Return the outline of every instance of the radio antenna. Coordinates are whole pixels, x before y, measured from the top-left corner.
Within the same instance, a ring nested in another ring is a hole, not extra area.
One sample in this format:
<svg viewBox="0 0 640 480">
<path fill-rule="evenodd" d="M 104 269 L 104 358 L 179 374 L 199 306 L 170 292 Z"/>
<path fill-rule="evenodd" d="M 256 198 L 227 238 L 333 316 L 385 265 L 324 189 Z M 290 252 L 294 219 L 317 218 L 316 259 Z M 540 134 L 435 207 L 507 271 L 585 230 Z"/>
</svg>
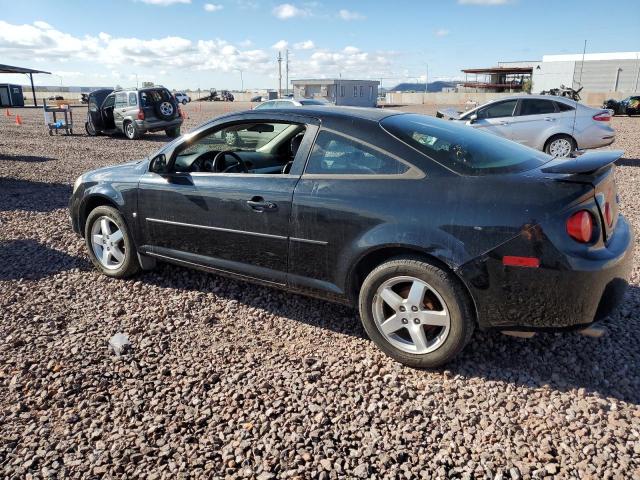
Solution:
<svg viewBox="0 0 640 480">
<path fill-rule="evenodd" d="M 587 41 L 585 38 L 584 42 L 582 58 L 580 73 L 578 83 L 581 87 L 582 86 L 581 82 L 585 59 Z M 575 140 L 575 131 L 577 112 L 578 107 L 576 104 L 576 108 L 574 110 L 574 116 L 572 128 L 572 136 Z M 576 102 L 577 104 L 577 100 L 575 100 Z"/>
</svg>

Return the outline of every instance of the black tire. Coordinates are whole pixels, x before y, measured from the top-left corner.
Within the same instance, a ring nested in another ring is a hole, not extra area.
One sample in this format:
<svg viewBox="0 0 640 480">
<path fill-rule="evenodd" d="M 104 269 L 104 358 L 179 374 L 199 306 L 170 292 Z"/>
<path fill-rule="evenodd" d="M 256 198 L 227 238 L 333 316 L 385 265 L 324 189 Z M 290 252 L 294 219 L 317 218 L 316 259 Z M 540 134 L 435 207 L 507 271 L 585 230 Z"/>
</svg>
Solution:
<svg viewBox="0 0 640 480">
<path fill-rule="evenodd" d="M 165 130 L 166 135 L 171 138 L 176 138 L 180 136 L 180 127 L 174 127 Z"/>
<path fill-rule="evenodd" d="M 92 122 L 88 121 L 86 122 L 85 123 L 85 129 L 86 131 L 89 136 L 97 136 L 97 131 L 96 131 L 94 126 L 93 126 Z"/>
<path fill-rule="evenodd" d="M 559 141 L 565 141 L 569 142 L 570 146 L 570 150 L 567 155 L 568 156 L 576 150 L 577 146 L 575 140 L 571 136 L 563 134 L 559 134 L 553 136 L 549 138 L 545 144 L 544 151 L 546 153 L 553 156 L 552 150 L 554 142 Z"/>
<path fill-rule="evenodd" d="M 168 100 L 158 101 L 154 106 L 154 109 L 159 118 L 165 120 L 169 120 L 173 118 L 176 113 L 177 109 L 176 105 L 172 102 Z"/>
<path fill-rule="evenodd" d="M 132 121 L 125 121 L 123 124 L 123 131 L 126 137 L 131 140 L 135 140 L 140 138 L 141 134 Z"/>
<path fill-rule="evenodd" d="M 183 99 L 181 103 L 183 104 L 181 105 L 185 105 L 187 104 L 187 100 L 185 99 Z"/>
<path fill-rule="evenodd" d="M 135 247 L 127 226 L 118 210 L 109 206 L 99 206 L 90 212 L 85 223 L 85 241 L 91 261 L 98 270 L 105 275 L 116 278 L 127 278 L 139 272 L 140 268 Z M 124 259 L 119 267 L 115 269 L 107 269 L 97 258 L 91 241 L 93 224 L 103 217 L 107 217 L 114 223 L 115 223 L 122 233 L 122 239 L 124 251 Z"/>
<path fill-rule="evenodd" d="M 359 297 L 359 309 L 362 323 L 370 339 L 385 353 L 401 363 L 414 368 L 436 368 L 449 362 L 459 354 L 469 341 L 475 328 L 475 319 L 470 298 L 458 279 L 453 274 L 419 258 L 409 257 L 400 257 L 390 260 L 375 268 L 366 278 L 361 287 Z M 435 350 L 421 354 L 410 353 L 398 348 L 385 338 L 379 329 L 374 317 L 374 303 L 377 298 L 378 287 L 392 278 L 407 276 L 419 279 L 433 287 L 444 301 L 449 312 L 450 323 L 448 333 L 442 342 Z"/>
</svg>

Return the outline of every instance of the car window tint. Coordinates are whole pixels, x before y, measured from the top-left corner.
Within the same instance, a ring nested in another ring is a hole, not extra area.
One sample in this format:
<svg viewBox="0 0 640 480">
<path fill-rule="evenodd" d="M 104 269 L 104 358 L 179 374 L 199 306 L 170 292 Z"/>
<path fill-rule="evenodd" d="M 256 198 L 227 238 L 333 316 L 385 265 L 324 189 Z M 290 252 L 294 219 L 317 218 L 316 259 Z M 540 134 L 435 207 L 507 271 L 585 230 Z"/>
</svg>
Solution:
<svg viewBox="0 0 640 480">
<path fill-rule="evenodd" d="M 306 174 L 369 174 L 373 175 L 377 174 L 396 175 L 403 174 L 408 170 L 409 166 L 394 159 L 357 141 L 326 131 L 320 131 L 308 161 L 306 170 Z"/>
<path fill-rule="evenodd" d="M 494 173 L 509 173 L 525 171 L 538 167 L 552 158 L 541 152 L 505 139 L 493 134 L 484 132 L 465 126 L 416 114 L 401 114 L 388 117 L 381 121 L 381 125 L 391 134 L 437 162 L 460 174 L 469 175 L 484 175 Z"/>
<path fill-rule="evenodd" d="M 512 116 L 514 110 L 517 102 L 517 100 L 508 100 L 510 101 L 499 102 L 495 104 L 490 105 L 478 111 L 478 118 L 492 118 L 507 117 Z"/>
<path fill-rule="evenodd" d="M 555 102 L 560 112 L 573 111 L 574 109 L 575 108 L 571 106 L 561 102 Z"/>
<path fill-rule="evenodd" d="M 522 99 L 521 102 L 520 111 L 519 115 L 522 116 L 555 113 L 555 109 L 554 102 L 549 100 L 535 99 Z"/>
<path fill-rule="evenodd" d="M 137 104 L 137 96 L 135 92 L 131 92 L 130 94 L 129 92 L 129 99 L 128 97 L 129 106 L 136 106 Z"/>
</svg>

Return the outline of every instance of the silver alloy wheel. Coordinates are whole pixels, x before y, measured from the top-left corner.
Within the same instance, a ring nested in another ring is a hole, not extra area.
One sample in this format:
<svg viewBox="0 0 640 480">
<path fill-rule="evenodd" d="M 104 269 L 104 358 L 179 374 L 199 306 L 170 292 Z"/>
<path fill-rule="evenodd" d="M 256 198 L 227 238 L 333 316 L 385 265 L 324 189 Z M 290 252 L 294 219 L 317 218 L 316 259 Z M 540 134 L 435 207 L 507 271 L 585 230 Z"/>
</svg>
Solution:
<svg viewBox="0 0 640 480">
<path fill-rule="evenodd" d="M 132 122 L 128 122 L 125 127 L 127 137 L 129 138 L 133 138 L 135 135 L 135 128 Z"/>
<path fill-rule="evenodd" d="M 93 224 L 91 230 L 91 243 L 94 255 L 103 267 L 111 270 L 115 270 L 121 267 L 125 259 L 125 250 L 123 234 L 120 229 L 112 219 L 106 216 L 100 216 Z"/>
<path fill-rule="evenodd" d="M 563 158 L 569 156 L 572 150 L 572 144 L 568 139 L 564 138 L 560 138 L 553 140 L 549 146 L 549 152 L 552 157 L 557 158 Z"/>
<path fill-rule="evenodd" d="M 169 102 L 165 101 L 160 104 L 160 109 L 161 113 L 165 116 L 170 116 L 172 115 L 174 110 L 173 105 Z"/>
<path fill-rule="evenodd" d="M 450 331 L 451 321 L 449 310 L 441 295 L 431 286 L 422 280 L 411 276 L 401 276 L 391 278 L 380 285 L 373 300 L 373 317 L 379 331 L 390 344 L 403 351 L 414 354 L 425 354 L 435 351 L 444 343 Z"/>
</svg>

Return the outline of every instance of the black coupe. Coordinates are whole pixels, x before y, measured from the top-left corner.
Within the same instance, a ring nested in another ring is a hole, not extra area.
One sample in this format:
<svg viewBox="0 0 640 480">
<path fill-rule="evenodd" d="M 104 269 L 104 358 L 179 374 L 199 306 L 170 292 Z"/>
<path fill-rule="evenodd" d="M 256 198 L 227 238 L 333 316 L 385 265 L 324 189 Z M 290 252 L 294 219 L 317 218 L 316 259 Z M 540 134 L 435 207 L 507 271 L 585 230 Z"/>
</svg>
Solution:
<svg viewBox="0 0 640 480">
<path fill-rule="evenodd" d="M 621 151 L 592 152 L 575 159 L 553 159 L 545 154 L 498 137 L 430 117 L 387 110 L 328 107 L 305 107 L 286 110 L 233 113 L 213 120 L 180 137 L 146 159 L 85 173 L 76 181 L 69 207 L 73 229 L 84 237 L 92 262 L 106 275 L 122 278 L 153 267 L 157 260 L 210 271 L 357 306 L 367 334 L 385 352 L 406 365 L 432 368 L 450 360 L 465 346 L 475 328 L 523 331 L 584 328 L 607 315 L 625 293 L 632 262 L 632 230 L 620 212 L 613 170 Z M 231 149 L 224 137 L 233 130 L 241 140 Z"/>
</svg>

